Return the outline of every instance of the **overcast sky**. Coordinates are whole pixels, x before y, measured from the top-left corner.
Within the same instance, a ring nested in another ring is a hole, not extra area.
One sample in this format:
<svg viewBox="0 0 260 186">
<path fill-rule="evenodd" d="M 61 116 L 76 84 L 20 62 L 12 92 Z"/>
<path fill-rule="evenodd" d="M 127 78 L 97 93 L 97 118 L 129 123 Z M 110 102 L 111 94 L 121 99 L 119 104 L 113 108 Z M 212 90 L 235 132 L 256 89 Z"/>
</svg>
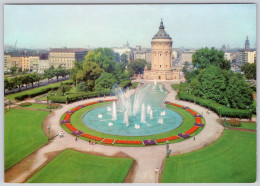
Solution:
<svg viewBox="0 0 260 186">
<path fill-rule="evenodd" d="M 197 4 L 190 5 L 163 4 L 159 5 L 4 5 L 4 44 L 13 46 L 17 39 L 17 47 L 36 48 L 78 47 L 120 47 L 128 41 L 131 47 L 138 45 L 145 47 L 150 47 L 152 37 L 157 33 L 161 17 L 163 20 L 166 32 L 173 38 L 173 48 L 180 47 L 190 48 L 211 47 L 215 47 L 219 48 L 224 44 L 229 44 L 231 48 L 238 47 L 243 48 L 247 34 L 250 41 L 250 47 L 254 49 L 256 41 L 256 5 L 252 4 L 213 4 L 209 5 Z"/>
</svg>

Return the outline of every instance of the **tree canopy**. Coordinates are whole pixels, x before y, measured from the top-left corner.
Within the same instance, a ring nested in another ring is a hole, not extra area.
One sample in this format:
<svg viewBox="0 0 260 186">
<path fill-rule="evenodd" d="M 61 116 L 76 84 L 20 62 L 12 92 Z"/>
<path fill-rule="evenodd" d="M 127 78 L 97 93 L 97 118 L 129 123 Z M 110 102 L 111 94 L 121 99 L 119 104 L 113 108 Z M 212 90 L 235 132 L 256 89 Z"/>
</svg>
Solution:
<svg viewBox="0 0 260 186">
<path fill-rule="evenodd" d="M 229 70 L 231 66 L 229 61 L 224 58 L 224 53 L 222 50 L 218 50 L 214 48 L 209 49 L 208 47 L 197 50 L 192 56 L 192 63 L 196 68 L 203 69 L 207 67 L 208 65 L 212 65 L 220 67 L 222 69 L 224 69 Z"/>
<path fill-rule="evenodd" d="M 134 70 L 132 71 L 136 74 L 140 74 L 143 73 L 145 65 L 147 65 L 147 62 L 145 60 L 139 59 L 137 59 L 132 61 L 128 64 L 128 68 Z"/>
<path fill-rule="evenodd" d="M 241 74 L 236 74 L 231 71 L 223 70 L 219 67 L 210 65 L 204 69 L 200 71 L 199 75 L 195 76 L 191 81 L 190 85 L 190 89 L 191 93 L 202 98 L 215 100 L 216 102 L 221 104 L 228 105 L 233 108 L 245 109 L 253 103 L 252 91 L 249 86 L 243 78 Z"/>
<path fill-rule="evenodd" d="M 256 80 L 256 63 L 251 63 L 253 64 L 248 63 L 244 63 L 241 67 L 241 71 L 244 72 L 246 78 L 248 79 L 252 79 Z"/>
</svg>

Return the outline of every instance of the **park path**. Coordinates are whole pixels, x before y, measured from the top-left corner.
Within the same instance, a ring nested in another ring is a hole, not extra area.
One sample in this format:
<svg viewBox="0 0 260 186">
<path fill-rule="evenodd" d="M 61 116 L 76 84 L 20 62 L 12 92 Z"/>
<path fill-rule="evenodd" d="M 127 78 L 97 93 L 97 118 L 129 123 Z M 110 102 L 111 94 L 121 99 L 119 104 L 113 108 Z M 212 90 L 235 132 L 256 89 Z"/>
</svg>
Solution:
<svg viewBox="0 0 260 186">
<path fill-rule="evenodd" d="M 99 100 L 112 99 L 116 97 L 103 97 L 80 101 L 66 105 L 62 105 L 62 108 L 51 112 L 44 120 L 42 127 L 46 135 L 48 135 L 47 126 L 50 125 L 51 129 L 50 136 L 52 139 L 45 145 L 9 169 L 5 173 L 5 182 L 14 183 L 19 183 L 24 182 L 54 158 L 60 152 L 68 148 L 69 148 L 87 153 L 107 156 L 124 157 L 132 157 L 135 161 L 135 165 L 133 169 L 130 182 L 135 183 L 158 183 L 159 179 L 159 175 L 155 171 L 156 168 L 160 169 L 166 156 L 166 149 L 165 145 L 142 147 L 121 147 L 101 145 L 99 144 L 91 145 L 86 141 L 83 140 L 75 141 L 75 137 L 65 132 L 65 135 L 62 139 L 56 136 L 62 129 L 59 124 L 59 120 L 63 113 L 72 108 L 85 103 Z M 199 149 L 212 143 L 220 137 L 223 131 L 223 126 L 217 123 L 218 116 L 214 113 L 206 114 L 206 109 L 195 104 L 183 101 L 175 100 L 176 92 L 171 88 L 170 83 L 163 83 L 168 91 L 167 96 L 165 100 L 188 106 L 202 114 L 206 120 L 206 124 L 203 130 L 197 135 L 195 141 L 191 138 L 179 143 L 170 144 L 171 155 L 186 153 Z"/>
</svg>

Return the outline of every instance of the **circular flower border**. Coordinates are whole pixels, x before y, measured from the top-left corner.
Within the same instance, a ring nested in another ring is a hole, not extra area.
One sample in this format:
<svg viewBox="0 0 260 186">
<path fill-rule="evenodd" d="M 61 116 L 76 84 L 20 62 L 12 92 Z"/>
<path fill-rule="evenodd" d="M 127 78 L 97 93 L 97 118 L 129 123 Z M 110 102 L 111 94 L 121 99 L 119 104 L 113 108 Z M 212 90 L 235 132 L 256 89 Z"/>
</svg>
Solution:
<svg viewBox="0 0 260 186">
<path fill-rule="evenodd" d="M 184 109 L 193 115 L 195 119 L 195 122 L 193 126 L 188 130 L 177 135 L 171 136 L 165 138 L 157 139 L 136 140 L 118 140 L 100 137 L 99 136 L 95 136 L 85 133 L 82 131 L 77 129 L 71 124 L 70 119 L 71 115 L 78 110 L 84 107 L 95 104 L 105 102 L 115 101 L 118 99 L 112 99 L 108 100 L 103 100 L 92 102 L 86 104 L 80 105 L 66 112 L 65 118 L 61 121 L 61 124 L 66 126 L 72 133 L 72 134 L 76 136 L 80 136 L 93 140 L 99 141 L 104 144 L 108 144 L 112 145 L 116 144 L 133 145 L 145 145 L 143 146 L 152 145 L 157 145 L 158 143 L 162 143 L 171 141 L 179 139 L 186 139 L 188 138 L 201 127 L 204 127 L 205 124 L 201 121 L 202 115 L 192 110 L 188 107 L 166 101 L 165 100 L 165 104 L 168 104 Z"/>
</svg>

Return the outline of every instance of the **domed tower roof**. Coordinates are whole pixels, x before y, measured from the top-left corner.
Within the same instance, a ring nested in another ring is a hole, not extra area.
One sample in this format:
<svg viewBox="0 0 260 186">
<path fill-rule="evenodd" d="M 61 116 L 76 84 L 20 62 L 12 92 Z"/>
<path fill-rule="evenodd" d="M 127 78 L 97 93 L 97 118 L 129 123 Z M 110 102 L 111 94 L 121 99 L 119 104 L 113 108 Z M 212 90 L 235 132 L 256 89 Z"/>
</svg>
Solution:
<svg viewBox="0 0 260 186">
<path fill-rule="evenodd" d="M 164 29 L 166 27 L 164 27 L 162 19 L 161 20 L 159 30 L 157 33 L 157 35 L 156 33 L 152 39 L 173 39 L 169 36 L 170 35 L 166 33 Z"/>
</svg>

